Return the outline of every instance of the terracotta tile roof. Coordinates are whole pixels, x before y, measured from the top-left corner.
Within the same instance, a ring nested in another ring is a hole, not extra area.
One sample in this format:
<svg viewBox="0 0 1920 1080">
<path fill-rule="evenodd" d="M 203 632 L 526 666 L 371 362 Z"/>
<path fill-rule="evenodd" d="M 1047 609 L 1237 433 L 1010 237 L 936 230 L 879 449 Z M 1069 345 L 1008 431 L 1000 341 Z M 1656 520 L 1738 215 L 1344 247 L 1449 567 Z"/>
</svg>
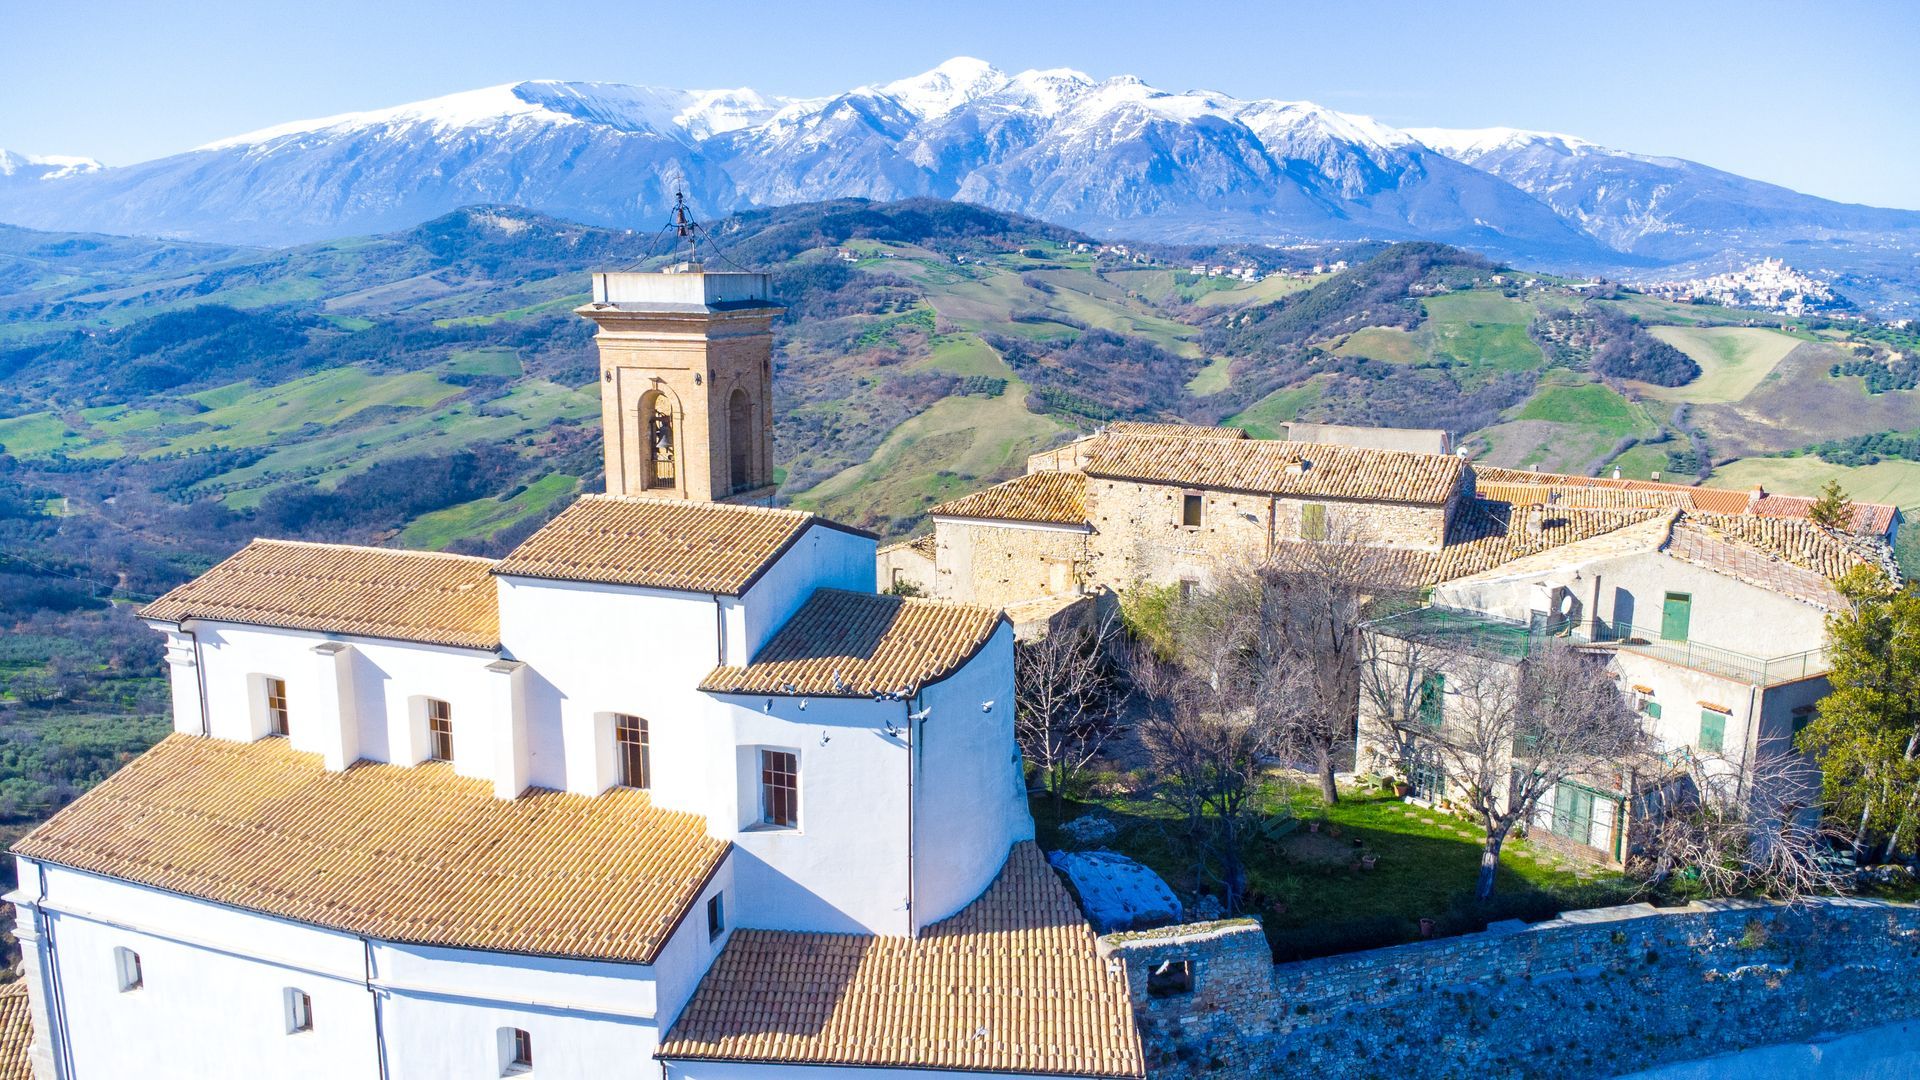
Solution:
<svg viewBox="0 0 1920 1080">
<path fill-rule="evenodd" d="M 1080 472 L 1041 472 L 1027 474 L 935 506 L 927 512 L 931 515 L 1079 525 L 1087 524 L 1086 475 Z"/>
<path fill-rule="evenodd" d="M 174 733 L 16 843 L 15 854 L 244 909 L 387 941 L 648 964 L 730 847 L 707 835 L 703 816 L 655 809 L 646 792 L 618 788 L 594 797 L 532 789 L 515 800 L 495 799 L 490 782 L 456 776 L 443 764 L 405 767 L 362 761 L 342 772 L 325 771 L 317 754 L 293 751 L 284 738 L 242 743 Z"/>
<path fill-rule="evenodd" d="M 1899 509 L 1893 505 L 1861 502 L 1849 502 L 1852 517 L 1849 527 L 1852 532 L 1869 535 L 1883 536 L 1893 528 Z M 1751 504 L 1750 512 L 1761 517 L 1809 518 L 1815 498 L 1765 493 Z"/>
<path fill-rule="evenodd" d="M 1857 565 L 1882 563 L 1880 544 L 1875 541 L 1826 529 L 1803 519 L 1737 515 L 1693 513 L 1683 515 L 1675 531 L 1708 534 L 1753 548 L 1770 557 L 1819 575 L 1821 579 L 1831 581 Z"/>
<path fill-rule="evenodd" d="M 1196 438 L 1218 438 L 1241 439 L 1247 438 L 1247 432 L 1240 427 L 1133 421 L 1116 421 L 1107 425 L 1103 430 L 1120 434 L 1155 435 Z"/>
<path fill-rule="evenodd" d="M 1476 487 L 1481 497 L 1517 503 L 1554 501 L 1562 505 L 1627 505 L 1635 493 L 1650 500 L 1663 496 L 1678 500 L 1688 509 L 1719 514 L 1751 514 L 1766 517 L 1807 518 L 1815 500 L 1806 497 L 1775 495 L 1759 489 L 1733 489 L 1643 480 L 1554 474 L 1476 465 Z M 1853 503 L 1852 531 L 1872 535 L 1884 535 L 1893 525 L 1898 508 L 1887 504 Z"/>
<path fill-rule="evenodd" d="M 1483 499 L 1522 506 L 1552 503 L 1557 506 L 1618 509 L 1691 507 L 1691 498 L 1683 493 L 1661 490 L 1641 490 L 1618 488 L 1557 487 L 1546 484 L 1524 484 L 1496 482 L 1478 479 L 1475 492 Z"/>
<path fill-rule="evenodd" d="M 783 509 L 605 495 L 585 495 L 496 564 L 497 574 L 734 595 L 741 594 L 812 522 L 857 533 L 808 513 Z"/>
<path fill-rule="evenodd" d="M 1158 436 L 1108 434 L 1091 449 L 1083 470 L 1088 476 L 1301 497 L 1376 500 L 1442 506 L 1457 492 L 1466 464 L 1455 455 L 1438 455 L 1337 445 L 1266 440 L 1193 439 Z"/>
<path fill-rule="evenodd" d="M 33 1072 L 29 1055 L 32 1033 L 29 998 L 26 984 L 22 980 L 0 986 L 0 1080 L 32 1080 Z"/>
<path fill-rule="evenodd" d="M 882 555 L 897 551 L 908 550 L 929 559 L 934 558 L 936 553 L 936 535 L 930 532 L 878 548 L 876 554 Z"/>
<path fill-rule="evenodd" d="M 488 559 L 366 547 L 257 539 L 231 557 L 138 611 L 142 617 L 169 622 L 192 618 L 292 629 L 323 631 L 485 649 L 496 648 L 499 640 L 497 598 Z"/>
<path fill-rule="evenodd" d="M 948 601 L 819 589 L 745 667 L 722 665 L 708 674 L 700 688 L 709 692 L 864 697 L 917 687 L 939 680 L 959 669 L 986 643 L 1004 617 L 997 609 Z"/>
<path fill-rule="evenodd" d="M 1145 1069 L 1123 970 L 1111 970 L 1096 952 L 1095 935 L 1033 842 L 1016 843 L 997 881 L 972 905 L 914 938 L 738 930 L 660 1046 L 661 1058 L 919 1068 L 1088 1076 L 1142 1077 Z"/>
<path fill-rule="evenodd" d="M 1529 523 L 1530 509 L 1486 500 L 1468 500 L 1455 514 L 1441 552 L 1411 554 L 1422 562 L 1419 578 L 1426 583 L 1438 583 L 1485 572 L 1515 561 L 1605 535 L 1664 515 L 1659 509 L 1596 509 L 1572 507 L 1541 507 L 1537 532 Z"/>
</svg>

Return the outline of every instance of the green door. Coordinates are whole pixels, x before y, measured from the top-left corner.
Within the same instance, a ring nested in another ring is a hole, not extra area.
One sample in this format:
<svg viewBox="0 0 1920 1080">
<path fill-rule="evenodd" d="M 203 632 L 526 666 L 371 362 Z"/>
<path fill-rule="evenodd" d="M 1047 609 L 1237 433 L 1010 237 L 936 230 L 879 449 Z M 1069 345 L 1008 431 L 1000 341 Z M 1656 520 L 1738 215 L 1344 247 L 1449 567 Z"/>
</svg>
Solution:
<svg viewBox="0 0 1920 1080">
<path fill-rule="evenodd" d="M 1701 729 L 1697 745 L 1702 751 L 1715 752 L 1722 751 L 1724 747 L 1725 715 L 1714 711 L 1702 711 L 1701 716 Z"/>
<path fill-rule="evenodd" d="M 1553 822 L 1550 831 L 1563 838 L 1585 845 L 1589 845 L 1592 824 L 1594 795 L 1591 791 L 1565 783 L 1556 786 Z"/>
<path fill-rule="evenodd" d="M 1683 642 L 1688 641 L 1691 599 L 1690 594 L 1676 593 L 1665 593 L 1661 633 L 1662 640 Z"/>
</svg>

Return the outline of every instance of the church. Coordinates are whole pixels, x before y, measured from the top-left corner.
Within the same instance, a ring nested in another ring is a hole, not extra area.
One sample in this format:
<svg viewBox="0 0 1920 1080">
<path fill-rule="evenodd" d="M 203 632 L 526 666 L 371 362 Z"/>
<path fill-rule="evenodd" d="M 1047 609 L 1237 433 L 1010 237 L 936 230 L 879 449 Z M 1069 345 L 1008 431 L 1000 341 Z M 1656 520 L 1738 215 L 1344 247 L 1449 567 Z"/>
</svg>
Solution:
<svg viewBox="0 0 1920 1080">
<path fill-rule="evenodd" d="M 261 539 L 140 611 L 167 642 L 174 733 L 16 844 L 18 916 L 37 1080 L 108 1077 L 641 1078 L 823 1077 L 857 1067 L 870 1076 L 1139 1076 L 1145 1072 L 1124 967 L 1104 959 L 1077 905 L 1035 847 L 1014 731 L 1013 628 L 998 606 L 876 593 L 876 537 L 806 513 L 772 507 L 771 298 L 767 275 L 682 268 L 662 273 L 598 273 L 581 315 L 597 323 L 608 493 L 584 496 L 502 559 Z"/>
</svg>

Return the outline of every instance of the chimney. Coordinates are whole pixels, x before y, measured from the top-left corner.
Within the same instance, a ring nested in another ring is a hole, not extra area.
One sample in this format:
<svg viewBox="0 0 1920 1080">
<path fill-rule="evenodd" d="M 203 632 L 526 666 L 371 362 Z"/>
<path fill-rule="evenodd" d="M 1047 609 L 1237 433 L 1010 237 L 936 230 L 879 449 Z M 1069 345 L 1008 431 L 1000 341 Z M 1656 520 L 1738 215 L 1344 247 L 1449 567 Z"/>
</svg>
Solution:
<svg viewBox="0 0 1920 1080">
<path fill-rule="evenodd" d="M 1616 465 L 1613 470 L 1612 475 L 1612 479 L 1619 480 L 1622 478 L 1622 473 L 1620 468 Z"/>
<path fill-rule="evenodd" d="M 1660 481 L 1661 477 L 1661 471 L 1657 470 L 1653 470 L 1650 475 L 1652 480 L 1656 482 Z"/>
<path fill-rule="evenodd" d="M 1546 508 L 1545 504 L 1534 504 L 1527 507 L 1527 511 L 1525 519 L 1525 529 L 1528 534 L 1538 536 L 1544 531 Z"/>
</svg>

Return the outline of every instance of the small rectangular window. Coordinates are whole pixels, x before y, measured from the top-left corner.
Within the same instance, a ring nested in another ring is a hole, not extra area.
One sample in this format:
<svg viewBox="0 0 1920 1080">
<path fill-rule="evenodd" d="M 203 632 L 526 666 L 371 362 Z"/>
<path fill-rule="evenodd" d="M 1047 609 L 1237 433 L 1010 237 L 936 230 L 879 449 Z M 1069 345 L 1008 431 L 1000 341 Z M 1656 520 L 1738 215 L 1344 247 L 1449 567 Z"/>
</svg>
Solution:
<svg viewBox="0 0 1920 1080">
<path fill-rule="evenodd" d="M 1181 601 L 1188 601 L 1192 599 L 1199 588 L 1199 581 L 1189 578 L 1181 578 L 1178 583 L 1178 595 Z"/>
<path fill-rule="evenodd" d="M 1442 725 L 1444 716 L 1444 673 L 1428 672 L 1421 680 L 1418 703 L 1419 718 L 1427 727 L 1437 728 Z"/>
<path fill-rule="evenodd" d="M 285 737 L 288 733 L 288 705 L 286 683 L 284 679 L 269 677 L 264 680 L 265 708 L 270 734 Z"/>
<path fill-rule="evenodd" d="M 1328 534 L 1326 506 L 1319 504 L 1305 504 L 1301 506 L 1300 525 L 1300 536 L 1302 540 L 1317 541 L 1324 541 Z"/>
<path fill-rule="evenodd" d="M 1148 973 L 1147 990 L 1150 997 L 1163 998 L 1189 993 L 1193 990 L 1192 965 L 1188 959 L 1164 961 L 1150 968 Z"/>
<path fill-rule="evenodd" d="M 787 751 L 761 750 L 762 824 L 790 829 L 797 826 L 798 794 L 797 790 L 798 776 L 797 755 Z"/>
<path fill-rule="evenodd" d="M 120 991 L 127 992 L 141 989 L 145 985 L 141 960 L 138 952 L 122 947 L 115 949 L 116 974 Z"/>
<path fill-rule="evenodd" d="M 1701 725 L 1698 746 L 1700 750 L 1716 752 L 1721 751 L 1724 745 L 1725 715 L 1714 711 L 1702 711 L 1701 716 Z"/>
<path fill-rule="evenodd" d="M 1636 693 L 1636 705 L 1639 712 L 1652 719 L 1660 719 L 1662 714 L 1661 704 L 1655 700 L 1652 695 L 1644 693 Z"/>
<path fill-rule="evenodd" d="M 426 704 L 429 736 L 429 756 L 431 760 L 452 762 L 454 753 L 450 702 L 429 698 Z"/>
<path fill-rule="evenodd" d="M 311 999 L 307 993 L 296 988 L 289 988 L 285 991 L 287 1014 L 288 1030 L 290 1034 L 311 1031 L 313 1027 Z"/>
<path fill-rule="evenodd" d="M 650 742 L 648 722 L 643 718 L 626 714 L 614 714 L 615 737 L 619 770 L 619 782 L 621 786 L 643 789 L 650 789 Z"/>
<path fill-rule="evenodd" d="M 725 931 L 724 906 L 723 893 L 716 893 L 707 902 L 707 914 L 709 937 L 710 941 L 718 938 Z"/>
<path fill-rule="evenodd" d="M 1196 528 L 1202 526 L 1203 518 L 1204 499 L 1201 494 L 1193 493 L 1183 494 L 1182 503 L 1182 527 Z"/>
<path fill-rule="evenodd" d="M 531 1071 L 533 1064 L 533 1054 L 530 1033 L 524 1029 L 513 1028 L 506 1040 L 506 1060 L 503 1066 L 502 1075 L 515 1075 Z"/>
</svg>

